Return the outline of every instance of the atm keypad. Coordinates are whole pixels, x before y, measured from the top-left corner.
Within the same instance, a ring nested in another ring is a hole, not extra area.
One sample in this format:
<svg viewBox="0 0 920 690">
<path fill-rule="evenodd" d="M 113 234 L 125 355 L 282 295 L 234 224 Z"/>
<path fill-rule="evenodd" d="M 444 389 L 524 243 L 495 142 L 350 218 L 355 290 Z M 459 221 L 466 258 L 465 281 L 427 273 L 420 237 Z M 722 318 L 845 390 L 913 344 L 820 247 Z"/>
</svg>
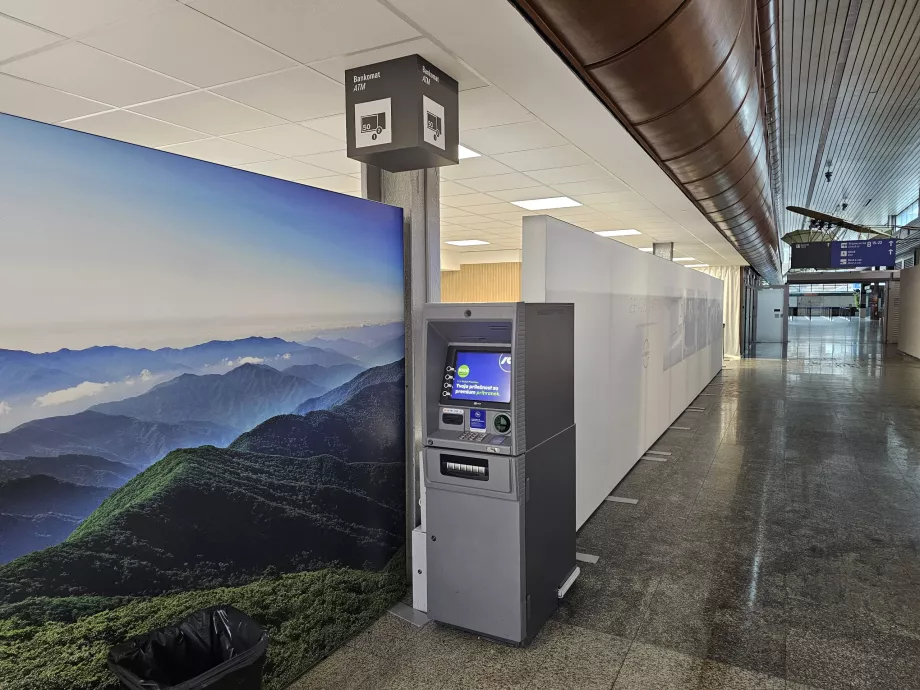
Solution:
<svg viewBox="0 0 920 690">
<path fill-rule="evenodd" d="M 486 433 L 468 432 L 464 432 L 459 435 L 459 440 L 464 441 L 476 442 L 480 442 L 484 441 L 487 435 Z"/>
</svg>

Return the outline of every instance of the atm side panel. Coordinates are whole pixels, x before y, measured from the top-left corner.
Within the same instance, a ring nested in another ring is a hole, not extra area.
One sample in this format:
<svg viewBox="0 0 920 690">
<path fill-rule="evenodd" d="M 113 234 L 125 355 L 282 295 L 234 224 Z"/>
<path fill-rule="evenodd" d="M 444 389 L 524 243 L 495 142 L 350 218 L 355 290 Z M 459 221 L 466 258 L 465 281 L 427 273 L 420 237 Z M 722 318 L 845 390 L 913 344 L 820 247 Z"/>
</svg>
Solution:
<svg viewBox="0 0 920 690">
<path fill-rule="evenodd" d="M 427 490 L 428 566 L 428 614 L 434 620 L 518 644 L 523 641 L 525 630 L 524 614 L 522 532 L 523 504 L 517 501 L 429 486 Z"/>
</svg>

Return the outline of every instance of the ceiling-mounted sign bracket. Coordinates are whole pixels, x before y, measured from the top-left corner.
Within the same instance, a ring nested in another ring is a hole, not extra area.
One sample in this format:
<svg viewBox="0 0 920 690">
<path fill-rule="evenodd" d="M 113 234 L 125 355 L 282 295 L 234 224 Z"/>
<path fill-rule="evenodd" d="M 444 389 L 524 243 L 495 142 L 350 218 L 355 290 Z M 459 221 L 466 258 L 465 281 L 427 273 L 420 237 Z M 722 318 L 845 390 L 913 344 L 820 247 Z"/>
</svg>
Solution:
<svg viewBox="0 0 920 690">
<path fill-rule="evenodd" d="M 347 157 L 393 172 L 445 166 L 458 163 L 459 128 L 458 123 L 458 82 L 417 54 L 345 71 L 346 89 Z"/>
</svg>

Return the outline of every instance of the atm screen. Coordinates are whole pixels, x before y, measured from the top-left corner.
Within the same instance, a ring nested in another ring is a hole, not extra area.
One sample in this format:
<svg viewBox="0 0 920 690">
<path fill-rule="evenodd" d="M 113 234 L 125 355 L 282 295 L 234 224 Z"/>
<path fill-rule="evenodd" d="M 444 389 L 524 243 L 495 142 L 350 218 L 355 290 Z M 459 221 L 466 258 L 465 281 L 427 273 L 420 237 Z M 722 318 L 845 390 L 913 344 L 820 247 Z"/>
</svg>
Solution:
<svg viewBox="0 0 920 690">
<path fill-rule="evenodd" d="M 456 350 L 453 384 L 451 390 L 451 399 L 461 400 L 503 403 L 511 403 L 511 353 L 506 351 Z"/>
</svg>

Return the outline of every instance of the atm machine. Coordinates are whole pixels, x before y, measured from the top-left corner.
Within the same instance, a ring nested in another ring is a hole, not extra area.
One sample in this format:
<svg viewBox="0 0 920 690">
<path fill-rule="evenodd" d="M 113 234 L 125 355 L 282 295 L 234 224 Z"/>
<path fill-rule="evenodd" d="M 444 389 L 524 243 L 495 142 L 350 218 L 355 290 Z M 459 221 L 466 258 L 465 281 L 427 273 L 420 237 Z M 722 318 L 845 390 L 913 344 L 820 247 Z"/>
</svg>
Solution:
<svg viewBox="0 0 920 690">
<path fill-rule="evenodd" d="M 517 646 L 528 644 L 557 607 L 559 600 L 578 575 L 575 547 L 574 307 L 570 304 L 521 303 L 509 304 L 443 304 L 425 305 L 423 332 L 425 410 L 423 421 L 425 448 L 423 464 L 426 495 L 428 616 L 436 621 Z"/>
</svg>

